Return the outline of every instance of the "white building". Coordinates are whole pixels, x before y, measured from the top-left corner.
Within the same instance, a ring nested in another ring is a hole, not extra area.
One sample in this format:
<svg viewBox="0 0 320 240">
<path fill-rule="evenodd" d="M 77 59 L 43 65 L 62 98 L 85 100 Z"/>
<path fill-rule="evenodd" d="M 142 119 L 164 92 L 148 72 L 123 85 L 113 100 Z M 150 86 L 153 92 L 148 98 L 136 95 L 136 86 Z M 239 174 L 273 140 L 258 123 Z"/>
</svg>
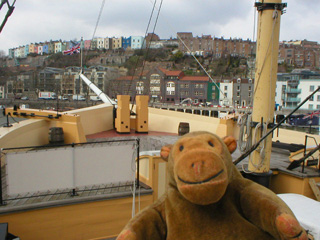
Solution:
<svg viewBox="0 0 320 240">
<path fill-rule="evenodd" d="M 38 45 L 38 53 L 39 55 L 43 55 L 43 46 L 42 45 Z"/>
<path fill-rule="evenodd" d="M 105 39 L 103 38 L 96 38 L 97 44 L 97 49 L 104 49 L 105 47 Z"/>
<path fill-rule="evenodd" d="M 54 51 L 55 53 L 62 52 L 62 44 L 59 40 L 59 42 L 55 42 L 54 45 Z"/>
<path fill-rule="evenodd" d="M 281 107 L 284 107 L 285 105 L 284 96 L 285 98 L 285 93 L 287 86 L 287 82 L 283 80 L 279 81 L 277 81 L 276 84 L 275 102 L 275 104 Z"/>
<path fill-rule="evenodd" d="M 320 74 L 315 73 L 308 70 L 299 70 L 301 71 L 296 70 L 291 73 L 282 74 L 278 74 L 278 77 L 276 86 L 276 104 L 288 108 L 294 108 L 296 107 L 315 90 L 320 86 Z M 301 108 L 303 109 L 318 110 L 320 109 L 320 93 L 316 93 L 313 97 L 306 102 Z"/>
<path fill-rule="evenodd" d="M 144 37 L 140 36 L 132 36 L 131 41 L 131 48 L 134 49 L 139 49 L 146 48 L 146 44 L 144 40 Z"/>
<path fill-rule="evenodd" d="M 319 87 L 320 87 L 320 78 L 316 79 L 301 79 L 299 83 L 299 88 L 301 91 L 299 104 L 307 97 Z M 312 97 L 303 105 L 302 104 L 302 108 L 306 109 L 315 110 L 320 110 L 320 92 L 318 92 Z"/>
<path fill-rule="evenodd" d="M 220 83 L 220 88 L 223 93 L 223 95 L 220 91 L 219 98 L 219 104 L 222 106 L 228 106 L 232 105 L 233 101 L 232 97 L 233 95 L 233 82 L 230 80 L 222 80 Z"/>
</svg>

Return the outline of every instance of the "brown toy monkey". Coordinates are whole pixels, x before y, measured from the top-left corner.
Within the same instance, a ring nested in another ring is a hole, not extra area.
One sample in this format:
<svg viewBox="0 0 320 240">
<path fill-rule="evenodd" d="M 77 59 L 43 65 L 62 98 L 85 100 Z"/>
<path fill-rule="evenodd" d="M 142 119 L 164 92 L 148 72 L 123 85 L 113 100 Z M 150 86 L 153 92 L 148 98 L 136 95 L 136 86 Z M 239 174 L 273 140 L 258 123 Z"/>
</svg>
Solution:
<svg viewBox="0 0 320 240">
<path fill-rule="evenodd" d="M 285 203 L 271 191 L 264 187 L 242 177 L 240 173 L 232 163 L 231 153 L 236 149 L 236 140 L 232 137 L 226 137 L 222 139 L 215 135 L 207 132 L 194 132 L 183 136 L 172 146 L 164 146 L 161 150 L 162 159 L 168 160 L 168 171 L 169 179 L 166 193 L 156 202 L 142 211 L 130 220 L 116 240 L 143 240 L 156 240 L 160 239 L 177 240 L 208 240 L 243 239 L 247 240 L 280 239 L 292 239 L 307 240 L 307 235 Z"/>
</svg>

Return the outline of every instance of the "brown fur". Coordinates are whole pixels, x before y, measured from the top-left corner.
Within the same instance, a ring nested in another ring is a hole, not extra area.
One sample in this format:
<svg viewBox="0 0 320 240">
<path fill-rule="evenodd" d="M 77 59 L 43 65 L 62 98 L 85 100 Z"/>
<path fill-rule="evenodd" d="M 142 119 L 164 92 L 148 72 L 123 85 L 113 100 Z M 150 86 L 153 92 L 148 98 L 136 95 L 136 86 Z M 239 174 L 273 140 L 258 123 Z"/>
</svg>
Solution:
<svg viewBox="0 0 320 240">
<path fill-rule="evenodd" d="M 148 239 L 152 240 L 163 239 L 173 240 L 184 239 L 196 240 L 227 239 L 253 239 L 303 239 L 307 240 L 307 235 L 284 202 L 268 189 L 242 177 L 232 162 L 231 154 L 236 148 L 236 140 L 232 137 L 226 137 L 222 139 L 213 134 L 206 132 L 194 132 L 183 136 L 172 146 L 166 146 L 161 149 L 161 157 L 168 160 L 168 166 L 169 180 L 166 193 L 154 204 L 150 206 L 131 219 L 119 236 L 118 240 Z"/>
</svg>

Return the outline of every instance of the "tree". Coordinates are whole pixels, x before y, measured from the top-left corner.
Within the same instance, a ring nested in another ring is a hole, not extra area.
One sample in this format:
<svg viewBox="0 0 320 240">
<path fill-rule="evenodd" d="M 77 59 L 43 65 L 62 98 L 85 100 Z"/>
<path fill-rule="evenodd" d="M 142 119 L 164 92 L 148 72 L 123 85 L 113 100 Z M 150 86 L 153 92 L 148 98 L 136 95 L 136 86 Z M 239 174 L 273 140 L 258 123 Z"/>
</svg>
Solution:
<svg viewBox="0 0 320 240">
<path fill-rule="evenodd" d="M 172 59 L 175 63 L 179 62 L 182 58 L 183 59 L 184 56 L 182 52 L 180 51 L 176 52 L 174 55 L 173 53 Z"/>
</svg>

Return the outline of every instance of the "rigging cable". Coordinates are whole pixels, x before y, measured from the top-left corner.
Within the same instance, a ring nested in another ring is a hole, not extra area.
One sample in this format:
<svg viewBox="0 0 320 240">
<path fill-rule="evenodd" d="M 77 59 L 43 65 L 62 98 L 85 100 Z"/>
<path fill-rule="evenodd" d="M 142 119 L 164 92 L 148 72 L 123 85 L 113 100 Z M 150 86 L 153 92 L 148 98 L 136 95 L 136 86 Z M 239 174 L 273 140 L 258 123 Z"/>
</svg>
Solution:
<svg viewBox="0 0 320 240">
<path fill-rule="evenodd" d="M 258 148 L 259 144 L 267 137 L 284 122 L 288 119 L 303 105 L 317 92 L 320 90 L 320 85 L 317 89 L 306 98 L 293 110 L 285 117 L 278 122 L 280 123 L 277 124 L 269 131 L 255 144 L 246 152 L 241 155 L 238 159 L 233 162 L 234 164 L 235 165 L 236 165 L 248 156 L 257 148 Z"/>
<path fill-rule="evenodd" d="M 87 55 L 87 54 L 92 45 L 96 32 L 96 31 L 98 27 L 99 23 L 102 13 L 105 3 L 105 0 L 102 0 L 102 2 L 99 13 L 95 27 L 92 37 L 89 48 L 86 50 L 85 54 L 85 58 L 83 62 L 84 65 Z M 81 46 L 82 48 L 82 44 L 81 42 Z"/>
<path fill-rule="evenodd" d="M 135 178 L 136 172 L 136 165 L 135 160 L 136 158 L 135 153 L 137 153 L 138 149 L 137 142 L 135 141 L 133 145 L 133 147 L 135 150 L 132 155 L 131 168 L 133 175 L 133 188 L 131 190 L 133 196 L 132 209 L 132 219 L 135 215 L 135 207 L 136 191 L 136 176 Z M 139 159 L 138 160 L 139 162 Z"/>
<path fill-rule="evenodd" d="M 146 59 L 149 53 L 151 42 L 153 38 L 155 31 L 158 21 L 158 20 L 160 13 L 163 1 L 164 0 L 161 0 L 160 4 L 156 18 L 153 29 L 152 33 L 151 38 L 148 44 L 145 57 L 141 71 L 139 78 L 139 80 L 141 80 L 143 73 L 146 61 Z M 133 103 L 131 108 L 131 112 L 132 111 L 134 103 L 135 95 L 132 101 L 133 101 Z M 135 93 L 136 96 L 136 91 L 134 91 Z M 150 87 L 149 90 L 150 92 Z"/>
<path fill-rule="evenodd" d="M 202 69 L 209 78 L 211 81 L 217 88 L 222 94 L 222 95 L 225 99 L 226 97 L 221 89 L 212 78 L 211 76 L 199 61 L 196 57 L 191 51 L 190 49 L 181 38 L 178 34 L 177 37 L 179 39 L 189 52 L 191 52 L 191 55 Z M 169 23 L 166 21 L 167 24 L 172 30 L 174 33 L 174 30 L 170 23 Z M 151 0 L 149 1 L 152 2 Z"/>
<path fill-rule="evenodd" d="M 153 4 L 153 6 L 149 19 L 146 29 L 145 34 L 145 36 L 142 43 L 140 50 L 141 53 L 143 48 L 143 47 L 145 43 L 145 40 L 147 36 L 151 22 L 153 15 L 154 11 L 156 7 L 157 0 L 155 0 Z M 141 56 L 139 55 L 138 54 L 138 58 L 135 65 L 134 70 L 132 75 L 131 84 L 129 84 L 128 94 L 130 91 L 131 86 L 132 88 L 132 82 L 133 84 L 135 74 L 138 66 L 139 62 Z M 136 92 L 136 88 L 135 91 L 133 92 Z M 133 107 L 133 104 L 132 105 Z"/>
<path fill-rule="evenodd" d="M 271 68 L 273 63 L 273 59 L 272 57 L 274 45 L 273 43 L 275 30 L 275 26 L 278 15 L 277 9 L 275 9 L 273 13 L 273 20 L 272 33 L 265 56 L 263 62 L 261 69 L 258 75 L 258 80 L 255 86 L 254 93 L 252 97 L 253 99 L 255 95 L 258 88 L 262 70 L 263 70 L 268 54 L 268 53 L 271 46 Z M 274 106 L 270 106 L 268 110 L 268 118 L 265 123 L 258 123 L 253 131 L 253 140 L 252 144 L 255 145 L 257 141 L 257 137 L 258 131 L 261 131 L 261 135 L 260 137 L 264 136 L 267 132 L 267 128 L 268 124 L 272 122 L 272 119 L 270 119 L 271 112 L 271 108 Z M 260 148 L 256 147 L 255 151 L 259 152 L 260 156 L 259 162 L 255 165 L 252 160 L 252 156 L 249 156 L 249 160 L 253 167 L 257 169 L 263 166 L 263 162 L 265 161 L 266 151 L 265 146 L 266 148 L 266 140 L 268 139 L 264 139 L 261 143 L 261 144 Z M 269 72 L 270 79 L 270 83 L 272 83 L 272 69 L 270 69 L 270 74 Z M 271 87 L 269 87 L 269 98 L 271 99 L 272 94 Z M 251 104 L 251 106 L 253 101 L 252 99 Z"/>
<path fill-rule="evenodd" d="M 16 1 L 17 0 L 13 0 L 15 1 L 11 4 L 13 5 L 10 5 L 8 0 L 1 0 L 0 10 L 1 10 L 4 4 L 7 3 L 8 9 L 3 21 L 0 27 L 0 34 L 5 25 L 8 19 L 11 15 L 13 12 L 15 8 L 14 5 Z"/>
<path fill-rule="evenodd" d="M 275 26 L 276 22 L 276 18 L 274 18 L 272 29 L 272 34 L 270 39 L 268 45 L 264 59 L 260 70 L 258 74 L 255 75 L 258 75 L 258 79 L 256 79 L 254 80 L 258 82 L 254 85 L 257 87 L 255 87 L 250 106 L 252 106 L 253 101 L 256 91 L 258 87 L 261 75 L 261 73 L 263 69 L 267 58 L 267 54 L 270 48 L 271 43 L 273 39 L 274 35 Z"/>
</svg>

